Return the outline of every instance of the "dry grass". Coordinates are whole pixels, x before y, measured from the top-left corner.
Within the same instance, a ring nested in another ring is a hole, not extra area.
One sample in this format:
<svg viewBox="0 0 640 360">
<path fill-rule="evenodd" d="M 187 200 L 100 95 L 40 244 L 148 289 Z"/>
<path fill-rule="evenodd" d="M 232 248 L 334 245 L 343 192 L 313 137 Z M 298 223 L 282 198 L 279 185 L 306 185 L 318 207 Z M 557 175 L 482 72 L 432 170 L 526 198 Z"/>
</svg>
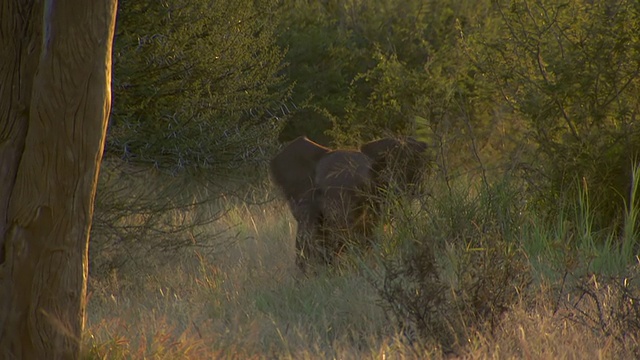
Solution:
<svg viewBox="0 0 640 360">
<path fill-rule="evenodd" d="M 295 223 L 285 205 L 277 201 L 255 207 L 223 200 L 206 211 L 216 215 L 221 207 L 229 210 L 217 221 L 189 230 L 199 234 L 198 245 L 157 253 L 141 248 L 132 248 L 129 257 L 140 260 L 92 276 L 89 282 L 88 317 L 84 337 L 84 359 L 404 359 L 445 358 L 604 359 L 633 358 L 640 353 L 638 334 L 622 336 L 628 324 L 618 321 L 616 331 L 606 331 L 589 321 L 596 314 L 622 314 L 621 305 L 640 301 L 637 286 L 631 297 L 621 298 L 615 282 L 600 282 L 595 288 L 591 279 L 576 279 L 572 285 L 540 282 L 529 287 L 516 303 L 507 310 L 492 331 L 475 328 L 466 329 L 467 338 L 462 340 L 448 353 L 443 353 L 438 344 L 412 345 L 386 315 L 367 272 L 352 265 L 326 270 L 311 278 L 301 277 L 294 265 L 293 243 Z M 597 301 L 587 301 L 584 290 L 589 290 Z M 204 211 L 194 208 L 182 211 Z M 223 229 L 231 229 L 220 236 Z"/>
<path fill-rule="evenodd" d="M 216 226 L 223 228 L 233 225 L 235 241 L 230 244 L 224 239 L 212 239 L 224 244 L 225 251 L 217 251 L 207 255 L 198 248 L 181 249 L 173 259 L 162 255 L 163 262 L 144 259 L 139 266 L 127 266 L 103 277 L 91 279 L 86 336 L 87 354 L 90 358 L 183 358 L 312 357 L 337 356 L 339 352 L 351 353 L 355 358 L 371 351 L 373 345 L 381 341 L 383 332 L 387 335 L 393 332 L 386 328 L 382 311 L 376 306 L 373 289 L 357 274 L 322 274 L 312 279 L 301 278 L 294 266 L 293 240 L 294 222 L 283 203 L 251 208 L 240 206 L 227 214 Z"/>
<path fill-rule="evenodd" d="M 584 279 L 581 284 L 576 284 L 569 293 L 558 299 L 556 291 L 544 285 L 537 287 L 534 293 L 528 295 L 527 301 L 523 301 L 506 313 L 501 325 L 493 334 L 477 333 L 465 351 L 465 358 L 498 358 L 549 359 L 636 359 L 640 353 L 640 335 L 637 327 L 617 328 L 611 327 L 607 332 L 589 323 L 589 318 L 597 313 L 622 313 L 617 303 L 621 298 L 616 294 L 618 287 L 612 283 L 599 288 L 598 296 L 603 302 L 599 304 L 584 299 L 584 292 L 577 290 L 594 279 Z M 626 339 L 616 338 L 623 333 Z"/>
</svg>

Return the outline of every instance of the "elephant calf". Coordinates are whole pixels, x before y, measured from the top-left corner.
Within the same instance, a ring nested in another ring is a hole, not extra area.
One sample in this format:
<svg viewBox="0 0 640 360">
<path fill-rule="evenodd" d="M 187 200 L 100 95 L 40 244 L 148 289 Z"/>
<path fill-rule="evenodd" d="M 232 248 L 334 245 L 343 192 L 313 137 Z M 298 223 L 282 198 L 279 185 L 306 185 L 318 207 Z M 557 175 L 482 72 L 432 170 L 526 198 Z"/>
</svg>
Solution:
<svg viewBox="0 0 640 360">
<path fill-rule="evenodd" d="M 353 235 L 365 236 L 376 220 L 376 216 L 380 206 L 380 195 L 396 187 L 404 191 L 420 181 L 420 175 L 426 163 L 425 151 L 427 147 L 426 143 L 410 138 L 403 140 L 385 138 L 365 144 L 358 150 L 332 150 L 311 141 L 305 137 L 299 137 L 287 145 L 271 160 L 270 169 L 273 180 L 286 197 L 291 211 L 298 224 L 296 239 L 296 264 L 304 271 L 308 262 L 330 263 L 346 244 L 345 240 Z"/>
</svg>

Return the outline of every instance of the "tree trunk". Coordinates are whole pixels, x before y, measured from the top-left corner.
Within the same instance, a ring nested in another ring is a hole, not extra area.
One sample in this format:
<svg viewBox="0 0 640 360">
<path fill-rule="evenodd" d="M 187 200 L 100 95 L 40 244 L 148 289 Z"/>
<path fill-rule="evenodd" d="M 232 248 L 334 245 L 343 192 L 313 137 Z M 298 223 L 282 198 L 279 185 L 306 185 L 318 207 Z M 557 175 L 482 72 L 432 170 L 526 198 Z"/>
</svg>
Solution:
<svg viewBox="0 0 640 360">
<path fill-rule="evenodd" d="M 11 0 L 0 3 L 0 359 L 54 359 L 79 357 L 85 310 L 88 240 L 91 223 L 97 179 L 110 107 L 111 53 L 116 11 L 116 0 Z"/>
</svg>

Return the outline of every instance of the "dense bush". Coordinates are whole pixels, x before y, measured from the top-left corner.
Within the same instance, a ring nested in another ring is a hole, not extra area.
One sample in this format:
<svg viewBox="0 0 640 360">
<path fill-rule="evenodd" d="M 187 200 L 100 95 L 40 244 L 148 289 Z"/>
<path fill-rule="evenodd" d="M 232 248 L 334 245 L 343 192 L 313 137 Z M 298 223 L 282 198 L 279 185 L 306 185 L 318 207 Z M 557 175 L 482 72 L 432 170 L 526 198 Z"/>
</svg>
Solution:
<svg viewBox="0 0 640 360">
<path fill-rule="evenodd" d="M 382 306 L 390 315 L 397 326 L 404 330 L 410 339 L 420 344 L 436 346 L 446 352 L 459 348 L 470 335 L 469 331 L 492 331 L 499 325 L 503 314 L 520 300 L 520 296 L 531 284 L 531 267 L 518 238 L 523 220 L 521 214 L 523 209 L 515 188 L 508 184 L 483 188 L 475 193 L 462 188 L 434 196 L 428 203 L 429 210 L 418 214 L 405 211 L 406 204 L 398 204 L 402 207 L 391 211 L 396 215 L 392 231 L 388 231 L 385 246 L 391 246 L 392 250 L 381 251 L 383 271 L 373 276 L 373 282 L 382 300 Z"/>
<path fill-rule="evenodd" d="M 447 138 L 446 142 L 462 142 L 457 132 L 467 128 L 460 121 L 489 122 L 487 106 L 476 101 L 480 91 L 471 84 L 469 62 L 465 58 L 459 43 L 461 31 L 478 27 L 488 7 L 488 2 L 442 1 L 437 2 L 381 0 L 372 2 L 291 2 L 284 12 L 285 21 L 281 27 L 280 44 L 288 48 L 286 74 L 295 84 L 293 100 L 306 110 L 291 117 L 281 139 L 289 139 L 305 134 L 312 138 L 343 145 L 352 145 L 388 134 L 420 134 L 426 138 L 436 132 L 438 136 Z"/>
<path fill-rule="evenodd" d="M 275 29 L 278 17 L 277 9 L 271 1 L 164 1 L 142 2 L 120 1 L 114 53 L 114 101 L 106 154 L 151 163 L 159 167 L 177 170 L 188 168 L 211 168 L 220 176 L 235 168 L 245 165 L 262 163 L 280 128 L 279 119 L 288 112 L 280 108 L 290 92 L 281 74 L 284 53 L 275 43 Z"/>
<path fill-rule="evenodd" d="M 461 30 L 474 25 L 474 13 L 487 6 L 486 2 L 465 2 L 443 1 L 426 3 L 422 1 L 382 1 L 374 5 L 361 3 L 357 19 L 353 20 L 354 31 L 366 40 L 371 66 L 356 76 L 350 85 L 346 117 L 335 119 L 331 134 L 345 142 L 355 137 L 370 140 L 386 133 L 412 134 L 426 127 L 434 132 L 451 134 L 451 129 L 461 130 L 459 124 L 465 111 L 473 108 L 464 108 L 460 105 L 472 95 L 472 90 L 467 87 L 468 63 L 464 58 L 459 45 Z"/>
<path fill-rule="evenodd" d="M 640 123 L 636 120 L 640 109 L 640 37 L 637 30 L 640 25 L 640 6 L 636 1 L 588 2 L 577 0 L 559 3 L 552 1 L 496 3 L 495 10 L 498 14 L 497 31 L 493 30 L 489 35 L 481 33 L 469 43 L 477 57 L 473 60 L 479 72 L 485 74 L 501 95 L 500 101 L 507 105 L 525 124 L 522 145 L 533 144 L 534 150 L 527 160 L 527 177 L 538 190 L 537 195 L 543 206 L 542 211 L 550 211 L 568 198 L 573 198 L 583 189 L 588 189 L 587 200 L 595 215 L 595 226 L 601 228 L 620 223 L 631 184 L 630 170 L 640 151 Z"/>
<path fill-rule="evenodd" d="M 332 118 L 344 118 L 348 99 L 349 84 L 358 73 L 365 71 L 370 65 L 368 43 L 349 28 L 350 14 L 346 11 L 349 6 L 344 2 L 313 2 L 295 0 L 284 2 L 282 8 L 282 21 L 279 28 L 278 44 L 287 49 L 285 59 L 289 65 L 283 72 L 295 85 L 292 95 L 292 100 L 296 108 L 280 135 L 281 141 L 287 141 L 301 135 L 306 135 L 312 139 L 328 145 L 334 140 L 326 133 L 331 127 Z"/>
</svg>

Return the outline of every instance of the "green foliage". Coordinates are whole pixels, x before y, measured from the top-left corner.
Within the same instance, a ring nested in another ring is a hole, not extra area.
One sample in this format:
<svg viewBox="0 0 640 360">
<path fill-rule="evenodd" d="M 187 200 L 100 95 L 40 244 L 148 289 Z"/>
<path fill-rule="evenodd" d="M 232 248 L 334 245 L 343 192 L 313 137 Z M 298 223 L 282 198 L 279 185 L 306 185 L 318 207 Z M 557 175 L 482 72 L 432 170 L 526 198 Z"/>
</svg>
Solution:
<svg viewBox="0 0 640 360">
<path fill-rule="evenodd" d="M 279 128 L 278 117 L 283 115 L 279 108 L 290 92 L 279 72 L 283 69 L 283 52 L 275 43 L 275 27 L 277 23 L 277 7 L 270 1 L 165 1 L 141 2 L 119 1 L 117 32 L 114 50 L 114 105 L 107 149 L 107 153 L 152 163 L 161 168 L 212 168 L 220 172 L 246 164 L 263 162 L 261 154 L 272 144 Z"/>
<path fill-rule="evenodd" d="M 489 76 L 499 89 L 504 100 L 526 123 L 528 141 L 536 146 L 538 158 L 530 160 L 532 167 L 543 175 L 528 174 L 539 189 L 545 212 L 557 206 L 566 190 L 570 197 L 575 197 L 582 185 L 589 187 L 589 202 L 596 213 L 594 218 L 596 229 L 621 221 L 624 200 L 628 197 L 631 164 L 640 152 L 640 126 L 636 119 L 640 106 L 638 95 L 640 88 L 640 37 L 637 31 L 640 25 L 640 7 L 636 1 L 590 2 L 576 0 L 560 3 L 550 1 L 497 3 L 496 8 L 501 18 L 499 36 L 482 38 L 475 63 L 479 71 Z"/>
<path fill-rule="evenodd" d="M 445 1 L 426 3 L 422 1 L 380 1 L 371 6 L 361 5 L 359 15 L 362 19 L 356 24 L 360 33 L 369 43 L 369 55 L 373 64 L 370 68 L 356 76 L 351 84 L 346 116 L 342 119 L 336 119 L 331 134 L 344 142 L 355 138 L 370 140 L 388 133 L 411 135 L 425 126 L 435 132 L 443 133 L 459 127 L 452 124 L 462 118 L 462 113 L 472 107 L 462 109 L 461 104 L 471 96 L 472 89 L 468 88 L 465 80 L 469 75 L 469 67 L 461 52 L 459 41 L 462 30 L 474 25 L 475 12 L 487 6 L 487 2 L 465 2 Z"/>
<path fill-rule="evenodd" d="M 486 92 L 475 80 L 473 72 L 460 41 L 465 31 L 471 32 L 481 26 L 489 7 L 489 1 L 440 1 L 434 2 L 385 0 L 344 2 L 336 1 L 319 2 L 293 1 L 284 6 L 285 20 L 281 26 L 280 45 L 288 47 L 286 73 L 295 84 L 293 99 L 299 108 L 289 120 L 281 136 L 281 140 L 289 140 L 300 135 L 306 135 L 322 143 L 351 146 L 386 135 L 419 134 L 423 139 L 439 141 L 459 155 L 464 154 L 454 149 L 476 132 L 486 141 L 494 127 L 490 126 L 494 120 Z"/>
<path fill-rule="evenodd" d="M 599 214 L 589 201 L 589 189 L 583 185 L 575 198 L 565 200 L 556 213 L 556 217 L 552 218 L 546 214 L 529 213 L 530 219 L 522 230 L 523 244 L 538 272 L 550 277 L 567 272 L 583 275 L 594 272 L 599 274 L 616 275 L 623 274 L 630 264 L 634 263 L 640 247 L 640 233 L 638 229 L 638 213 L 640 206 L 637 201 L 638 191 L 640 184 L 640 168 L 634 166 L 632 170 L 633 178 L 629 202 L 625 204 L 620 228 L 597 229 L 594 222 Z"/>
<path fill-rule="evenodd" d="M 281 46 L 288 49 L 285 59 L 290 65 L 283 72 L 296 85 L 291 98 L 298 108 L 289 119 L 281 135 L 281 140 L 286 141 L 305 134 L 312 139 L 327 144 L 331 143 L 331 138 L 324 133 L 331 128 L 331 119 L 344 117 L 350 82 L 358 73 L 366 70 L 369 62 L 367 46 L 347 26 L 348 17 L 346 11 L 347 4 L 340 2 L 312 2 L 296 0 L 285 2 L 282 7 L 282 22 L 280 26 L 278 40 Z"/>
</svg>

